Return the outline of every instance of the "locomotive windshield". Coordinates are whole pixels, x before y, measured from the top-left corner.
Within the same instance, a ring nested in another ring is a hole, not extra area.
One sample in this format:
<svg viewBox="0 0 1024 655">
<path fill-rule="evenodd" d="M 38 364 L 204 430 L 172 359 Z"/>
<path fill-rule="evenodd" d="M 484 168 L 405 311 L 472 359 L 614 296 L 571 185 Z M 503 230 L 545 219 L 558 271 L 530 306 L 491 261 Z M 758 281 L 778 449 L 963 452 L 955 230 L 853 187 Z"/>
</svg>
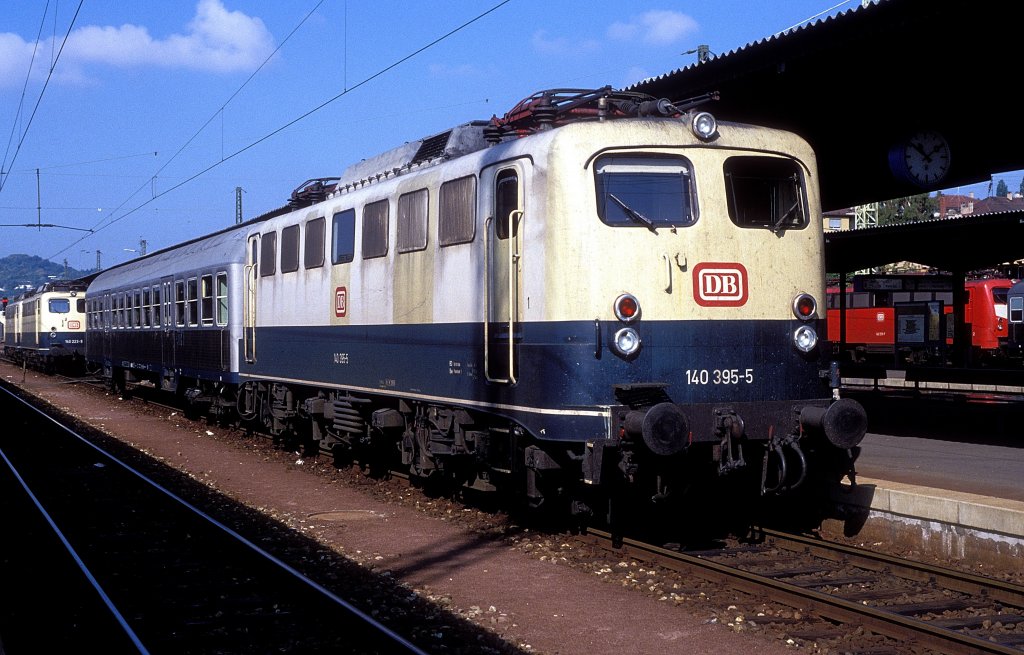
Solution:
<svg viewBox="0 0 1024 655">
<path fill-rule="evenodd" d="M 697 218 L 694 210 L 691 167 L 687 160 L 675 157 L 607 156 L 598 160 L 596 166 L 597 211 L 601 220 L 611 226 L 645 227 L 654 231 L 657 227 L 677 227 L 692 225 Z"/>
<path fill-rule="evenodd" d="M 735 156 L 726 160 L 724 167 L 729 215 L 737 226 L 749 228 L 766 228 L 776 232 L 785 229 L 804 228 L 808 223 L 801 172 L 798 163 L 789 159 L 758 156 Z"/>
<path fill-rule="evenodd" d="M 49 300 L 48 304 L 50 313 L 70 313 L 70 300 L 66 298 L 54 298 Z"/>
</svg>

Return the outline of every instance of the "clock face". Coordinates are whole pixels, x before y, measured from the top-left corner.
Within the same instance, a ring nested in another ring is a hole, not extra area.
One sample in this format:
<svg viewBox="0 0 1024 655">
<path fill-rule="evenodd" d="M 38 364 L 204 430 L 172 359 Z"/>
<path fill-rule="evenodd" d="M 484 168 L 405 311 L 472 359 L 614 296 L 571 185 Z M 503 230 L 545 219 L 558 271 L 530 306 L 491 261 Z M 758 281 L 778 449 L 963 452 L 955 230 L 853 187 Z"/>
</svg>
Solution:
<svg viewBox="0 0 1024 655">
<path fill-rule="evenodd" d="M 931 186 L 942 180 L 949 171 L 950 163 L 950 152 L 948 144 L 944 138 L 936 132 L 922 131 L 911 136 L 899 149 L 898 158 L 894 156 L 894 172 L 911 182 L 921 186 Z"/>
</svg>

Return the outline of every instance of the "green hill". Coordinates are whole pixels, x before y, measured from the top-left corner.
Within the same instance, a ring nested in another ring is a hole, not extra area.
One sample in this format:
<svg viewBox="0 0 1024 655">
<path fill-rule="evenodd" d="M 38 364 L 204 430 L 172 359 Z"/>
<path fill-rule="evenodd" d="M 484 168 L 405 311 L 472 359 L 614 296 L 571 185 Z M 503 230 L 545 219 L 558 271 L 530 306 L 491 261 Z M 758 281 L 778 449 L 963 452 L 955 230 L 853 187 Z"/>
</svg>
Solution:
<svg viewBox="0 0 1024 655">
<path fill-rule="evenodd" d="M 40 257 L 21 254 L 17 254 L 0 258 L 0 292 L 9 297 L 13 297 L 24 290 L 17 287 L 28 284 L 27 288 L 33 288 L 53 279 L 78 279 L 89 272 L 81 271 L 44 259 Z"/>
</svg>

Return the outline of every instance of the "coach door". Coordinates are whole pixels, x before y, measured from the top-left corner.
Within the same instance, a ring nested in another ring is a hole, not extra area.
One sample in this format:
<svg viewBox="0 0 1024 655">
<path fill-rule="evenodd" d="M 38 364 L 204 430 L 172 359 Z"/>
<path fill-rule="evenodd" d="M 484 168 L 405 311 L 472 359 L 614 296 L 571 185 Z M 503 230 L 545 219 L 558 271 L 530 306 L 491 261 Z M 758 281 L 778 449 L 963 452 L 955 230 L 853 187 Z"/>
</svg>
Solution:
<svg viewBox="0 0 1024 655">
<path fill-rule="evenodd" d="M 524 214 L 523 203 L 524 162 L 494 170 L 489 187 L 490 193 L 484 197 L 486 216 L 484 235 L 485 244 L 484 347 L 485 375 L 488 381 L 506 384 L 515 384 L 518 376 L 518 362 L 517 341 L 521 341 L 520 324 L 522 317 L 522 254 Z"/>
<path fill-rule="evenodd" d="M 161 341 L 161 362 L 165 371 L 176 369 L 175 350 L 175 289 L 172 277 L 163 277 L 160 282 L 160 307 L 161 323 L 160 327 Z"/>
<path fill-rule="evenodd" d="M 258 258 L 260 250 L 260 234 L 254 234 L 249 237 L 247 251 L 247 261 L 244 272 L 243 311 L 243 347 L 245 362 L 250 363 L 256 362 L 256 349 L 255 330 L 257 311 L 257 304 Z"/>
</svg>

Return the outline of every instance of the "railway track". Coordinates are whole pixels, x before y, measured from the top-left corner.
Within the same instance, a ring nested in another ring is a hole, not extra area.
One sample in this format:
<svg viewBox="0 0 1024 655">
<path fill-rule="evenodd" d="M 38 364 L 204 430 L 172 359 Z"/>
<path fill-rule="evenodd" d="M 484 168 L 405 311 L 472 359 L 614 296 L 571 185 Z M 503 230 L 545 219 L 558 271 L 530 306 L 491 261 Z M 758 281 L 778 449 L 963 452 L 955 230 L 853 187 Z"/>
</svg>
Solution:
<svg viewBox="0 0 1024 655">
<path fill-rule="evenodd" d="M 0 443 L 0 505 L 9 521 L 7 534 L 19 533 L 19 539 L 0 539 L 0 571 L 5 582 L 0 621 L 1 652 L 12 653 L 68 649 L 103 652 L 178 653 L 276 652 L 423 653 L 417 646 L 257 543 L 260 532 L 247 538 L 97 445 L 0 388 L 0 407 L 8 419 Z"/>
<path fill-rule="evenodd" d="M 992 653 L 1019 655 L 1024 652 L 1024 587 L 996 580 L 806 537 L 765 530 L 749 542 L 712 550 L 679 552 L 633 540 L 616 538 L 605 532 L 591 530 L 581 538 L 619 555 L 658 565 L 795 608 L 789 619 L 776 616 L 747 616 L 744 620 L 762 624 L 775 623 L 795 639 L 822 643 L 848 643 L 855 631 L 864 630 L 890 638 L 887 653 Z"/>
</svg>

